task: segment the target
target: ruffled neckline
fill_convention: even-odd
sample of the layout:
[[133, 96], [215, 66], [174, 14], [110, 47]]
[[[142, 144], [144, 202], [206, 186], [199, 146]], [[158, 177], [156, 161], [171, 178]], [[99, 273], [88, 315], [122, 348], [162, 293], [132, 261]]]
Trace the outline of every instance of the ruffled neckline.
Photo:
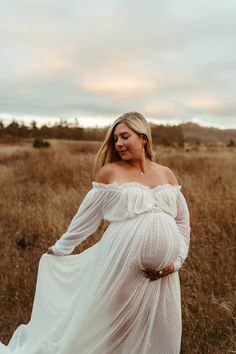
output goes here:
[[120, 183], [116, 181], [113, 182], [108, 184], [92, 181], [92, 186], [96, 188], [111, 189], [121, 189], [129, 187], [139, 187], [145, 190], [152, 191], [160, 190], [168, 188], [174, 188], [180, 190], [182, 186], [178, 184], [177, 185], [173, 185], [169, 183], [162, 184], [152, 187], [149, 186], [136, 181], [124, 182]]

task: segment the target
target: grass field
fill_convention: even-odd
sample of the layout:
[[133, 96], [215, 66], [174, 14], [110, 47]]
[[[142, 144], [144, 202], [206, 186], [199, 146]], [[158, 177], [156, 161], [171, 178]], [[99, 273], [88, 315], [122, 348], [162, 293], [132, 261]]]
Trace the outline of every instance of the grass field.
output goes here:
[[[94, 142], [51, 141], [51, 148], [38, 150], [31, 147], [32, 143], [26, 141], [12, 145], [0, 144], [0, 282], [1, 286], [0, 301], [0, 340], [7, 343], [16, 327], [21, 323], [27, 323], [30, 317], [35, 288], [38, 264], [40, 257], [60, 236], [64, 232], [91, 184], [91, 173], [94, 156], [99, 144]], [[236, 322], [236, 283], [235, 279], [236, 227], [236, 149], [224, 147], [211, 147], [200, 146], [183, 149], [155, 147], [155, 161], [171, 168], [175, 173], [189, 206], [191, 218], [191, 241], [189, 257], [180, 272], [181, 282], [183, 323], [182, 354], [207, 354], [236, 353], [236, 338], [235, 334]], [[80, 252], [95, 243], [100, 237], [106, 225], [102, 223], [98, 231], [86, 240], [76, 249], [76, 253]]]

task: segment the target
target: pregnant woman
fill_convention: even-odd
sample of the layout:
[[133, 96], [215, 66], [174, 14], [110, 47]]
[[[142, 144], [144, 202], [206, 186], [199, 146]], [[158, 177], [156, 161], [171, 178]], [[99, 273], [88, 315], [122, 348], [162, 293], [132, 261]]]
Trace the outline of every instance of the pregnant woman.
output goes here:
[[[150, 127], [142, 115], [135, 112], [129, 112], [118, 118], [111, 127], [95, 161], [95, 180], [68, 228], [61, 237], [40, 259], [34, 304], [30, 322], [26, 325], [19, 325], [7, 346], [1, 345], [0, 353], [31, 354], [178, 354], [180, 350], [182, 332], [180, 286], [178, 272], [188, 254], [190, 234], [189, 213], [181, 188], [171, 170], [152, 161], [152, 148]], [[80, 254], [64, 257], [72, 252], [74, 248], [97, 229], [102, 219], [107, 220], [109, 225], [98, 243]]]

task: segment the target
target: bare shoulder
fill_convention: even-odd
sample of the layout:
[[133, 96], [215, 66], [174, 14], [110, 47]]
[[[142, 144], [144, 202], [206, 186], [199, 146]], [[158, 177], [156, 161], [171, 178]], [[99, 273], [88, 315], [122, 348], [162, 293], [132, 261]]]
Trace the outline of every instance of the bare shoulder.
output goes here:
[[174, 185], [178, 184], [177, 178], [176, 177], [174, 173], [169, 167], [155, 163], [154, 162], [154, 167], [155, 167], [158, 174], [160, 175], [160, 174], [165, 178], [166, 182], [171, 184]]
[[167, 178], [170, 184], [174, 185], [178, 184], [178, 182], [176, 177], [173, 171], [168, 167], [166, 166], [162, 166], [164, 167], [164, 171]]
[[101, 168], [97, 174], [96, 178], [95, 179], [96, 182], [101, 183], [108, 184], [112, 181], [118, 167], [118, 165], [116, 162], [112, 162], [107, 164], [102, 167]]

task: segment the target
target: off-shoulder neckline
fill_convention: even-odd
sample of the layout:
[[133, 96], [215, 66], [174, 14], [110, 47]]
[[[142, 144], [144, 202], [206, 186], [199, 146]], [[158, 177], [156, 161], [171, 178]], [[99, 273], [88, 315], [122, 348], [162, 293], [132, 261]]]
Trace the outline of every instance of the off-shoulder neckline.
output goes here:
[[137, 186], [146, 190], [153, 191], [162, 189], [167, 188], [176, 188], [180, 190], [182, 186], [178, 184], [174, 185], [173, 185], [169, 183], [160, 184], [153, 187], [151, 187], [140, 182], [135, 181], [123, 182], [120, 183], [116, 181], [107, 184], [99, 182], [93, 181], [92, 182], [92, 186], [94, 187], [108, 189], [123, 189], [124, 187], [133, 186]]

